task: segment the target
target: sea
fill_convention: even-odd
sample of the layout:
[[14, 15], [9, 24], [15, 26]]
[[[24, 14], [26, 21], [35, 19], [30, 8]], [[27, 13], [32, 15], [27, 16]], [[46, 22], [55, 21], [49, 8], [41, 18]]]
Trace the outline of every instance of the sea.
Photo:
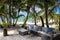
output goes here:
[[[16, 22], [24, 22], [26, 18], [25, 17], [21, 17], [17, 19], [19, 20]], [[28, 18], [27, 22], [34, 22], [34, 19], [32, 18]], [[0, 25], [2, 22], [1, 17], [0, 19]], [[13, 21], [13, 20], [12, 19], [12, 21]]]

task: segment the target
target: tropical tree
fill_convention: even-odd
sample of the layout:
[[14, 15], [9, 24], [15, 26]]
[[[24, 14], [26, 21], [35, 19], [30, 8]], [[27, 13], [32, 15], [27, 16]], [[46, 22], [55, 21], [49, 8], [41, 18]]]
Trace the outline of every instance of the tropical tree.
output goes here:
[[5, 37], [6, 35], [7, 37], [7, 29], [9, 24], [7, 18], [8, 20], [8, 13], [6, 7], [5, 9], [5, 5], [3, 5], [0, 9], [0, 13], [1, 17], [0, 15], [2, 21], [2, 25], [4, 28], [3, 32]]
[[51, 9], [48, 7], [54, 6], [56, 4], [57, 0], [56, 1], [55, 0], [53, 4], [52, 0], [40, 0], [41, 3], [43, 3], [44, 7], [43, 11], [44, 10], [45, 11], [46, 23], [47, 27], [49, 27], [48, 22], [48, 12], [49, 14], [48, 9]]
[[[2, 19], [2, 25], [4, 27], [4, 32], [3, 33], [4, 33], [4, 36], [7, 36], [8, 34], [7, 34], [7, 29], [11, 25], [11, 22], [12, 22], [11, 18], [14, 18], [14, 17], [12, 17], [12, 7], [13, 7], [13, 1], [12, 0], [4, 0], [4, 1], [0, 0], [1, 3], [0, 3], [0, 15], [1, 15], [1, 19]], [[21, 15], [17, 16], [16, 18], [20, 17]], [[15, 17], [15, 14], [14, 14]], [[8, 8], [8, 7], [10, 7]], [[15, 7], [15, 6], [14, 7]], [[7, 10], [8, 9], [8, 10]]]
[[13, 25], [14, 27], [17, 23], [19, 17], [24, 16], [23, 14], [17, 15], [18, 14], [15, 8], [13, 8], [12, 11], [12, 15], [11, 16], [13, 20]]
[[43, 4], [38, 0], [33, 0], [33, 6], [32, 4], [33, 8], [32, 6], [34, 17], [34, 21], [36, 26], [37, 25], [36, 20], [37, 22], [37, 13], [35, 9], [37, 8], [35, 7], [38, 7], [42, 9], [43, 8], [44, 8]]
[[44, 22], [42, 16], [40, 16], [42, 24], [42, 27], [44, 27]]
[[[17, 22], [19, 17], [23, 15], [19, 15], [20, 9], [21, 11], [21, 7], [22, 5], [21, 0], [12, 0], [12, 14], [14, 15], [11, 15], [13, 19], [13, 26], [14, 24], [15, 26]], [[14, 19], [16, 19], [16, 20], [15, 24], [14, 23]], [[16, 10], [17, 10], [17, 11], [16, 12]]]
[[58, 1], [59, 7], [58, 5], [59, 11], [59, 31], [60, 29], [60, 1]]
[[23, 25], [21, 26], [24, 27], [28, 19], [30, 11], [30, 9], [32, 5], [32, 1], [30, 0], [31, 1], [28, 0], [24, 3], [26, 3], [26, 8], [27, 14], [26, 19]]

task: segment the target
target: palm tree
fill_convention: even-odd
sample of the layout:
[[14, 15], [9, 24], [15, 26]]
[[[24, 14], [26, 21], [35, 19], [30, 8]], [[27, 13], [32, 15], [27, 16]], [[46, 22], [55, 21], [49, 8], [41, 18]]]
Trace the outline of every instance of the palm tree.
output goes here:
[[[40, 0], [44, 5], [45, 11], [46, 23], [47, 27], [49, 27], [48, 22], [48, 8], [54, 5], [57, 0], [56, 1], [55, 0], [53, 4], [52, 0]], [[49, 6], [49, 4], [50, 4], [50, 5]]]
[[[60, 29], [60, 10], [59, 12], [59, 31]], [[60, 8], [59, 7], [59, 9], [60, 9]]]
[[42, 27], [44, 27], [44, 22], [42, 16], [40, 16], [42, 24]]
[[43, 8], [41, 3], [39, 3], [39, 0], [31, 0], [33, 1], [29, 0], [32, 2], [29, 3], [32, 3], [32, 8], [31, 6], [34, 18], [35, 25], [37, 25], [36, 20], [37, 22], [37, 14], [35, 8], [37, 6]]
[[[7, 33], [7, 28], [10, 24], [11, 26], [11, 15], [12, 9], [11, 11], [12, 7], [11, 9], [12, 4], [12, 0], [3, 0], [5, 1], [0, 0], [1, 1], [0, 5], [1, 3], [0, 8], [0, 12], [2, 21], [2, 25], [4, 28], [4, 32], [3, 30], [4, 36], [5, 36], [9, 35]], [[5, 6], [9, 5], [7, 6], [9, 6], [9, 13], [8, 15], [8, 11], [7, 11]], [[7, 19], [7, 23], [6, 20], [5, 19]]]
[[30, 0], [31, 1], [27, 0], [26, 3], [26, 8], [27, 14], [26, 19], [23, 25], [21, 26], [24, 27], [28, 19], [30, 11], [30, 9], [32, 5], [32, 1]]
[[33, 9], [33, 13], [35, 24], [36, 25], [37, 25], [36, 22], [36, 14], [37, 16], [35, 9], [35, 7], [37, 4], [42, 5], [37, 2], [36, 4], [36, 0], [31, 0], [33, 1], [29, 0], [25, 1], [27, 2], [27, 16], [25, 22], [24, 23], [25, 25], [28, 18], [29, 14], [30, 7], [31, 8]]
[[[20, 11], [23, 11], [24, 10], [25, 11], [26, 9], [24, 9], [25, 8], [25, 4], [27, 4], [23, 0], [12, 0], [12, 13], [13, 15], [11, 15], [13, 19], [16, 19], [16, 21], [14, 25], [16, 25], [16, 23], [17, 23], [18, 19], [20, 16], [24, 16], [24, 15], [19, 15]], [[16, 14], [16, 10], [18, 10]], [[13, 12], [15, 10], [15, 12]], [[14, 7], [16, 7], [14, 8]], [[13, 10], [13, 9], [15, 9]], [[15, 16], [14, 15], [15, 15]]]
[[49, 1], [45, 0], [44, 3], [45, 8], [45, 12], [46, 22], [47, 27], [49, 27], [48, 22], [48, 6], [47, 2]]
[[[1, 17], [0, 15], [2, 22], [3, 23], [4, 22], [5, 23], [4, 19], [5, 20], [6, 19], [2, 17], [6, 14], [4, 13], [6, 13], [4, 9], [4, 2], [0, 0], [0, 13]], [[4, 26], [4, 30], [3, 33], [4, 31], [4, 36], [7, 36], [7, 29], [5, 27], [7, 26]], [[2, 25], [3, 26], [5, 24]]]
[[33, 2], [33, 9], [34, 17], [35, 25], [37, 25], [36, 22], [36, 11], [35, 10], [36, 0]]
[[[6, 36], [8, 35], [7, 32], [7, 28], [9, 24], [8, 22], [8, 25], [5, 19], [9, 19], [8, 18], [8, 14], [7, 10], [4, 5], [0, 8], [1, 19], [2, 21], [2, 25], [4, 28], [3, 32], [5, 37]], [[8, 21], [9, 20], [7, 20], [7, 21]]]
[[[9, 7], [8, 10], [9, 8], [9, 19], [8, 19], [10, 23], [11, 26], [12, 22], [12, 18], [13, 18], [14, 21], [14, 18], [17, 16], [13, 17], [12, 16], [12, 14], [14, 14], [13, 16], [15, 15], [20, 16], [22, 15], [19, 15], [19, 13], [21, 9], [19, 8], [24, 4], [20, 2], [22, 1], [20, 0], [6, 0], [5, 4], [6, 3]], [[17, 17], [16, 19], [16, 23], [14, 25], [17, 23], [18, 19]], [[16, 10], [18, 10], [18, 13], [16, 13]], [[15, 13], [13, 11], [15, 10]], [[14, 10], [13, 9], [14, 7]], [[13, 22], [13, 23], [14, 23], [15, 22]]]
[[[19, 15], [19, 13], [21, 9], [21, 7], [23, 4], [22, 4], [22, 0], [12, 0], [13, 4], [12, 4], [12, 7], [13, 7], [12, 9], [12, 13], [15, 14], [13, 16], [15, 15], [15, 17], [13, 17], [13, 20], [16, 19], [16, 21], [15, 24], [12, 25], [16, 25], [17, 22], [18, 21], [18, 19], [20, 16], [23, 16], [23, 15]], [[14, 10], [15, 10], [15, 13], [14, 13]], [[16, 12], [16, 10], [19, 10]], [[13, 10], [13, 9], [15, 9]], [[14, 7], [15, 7], [15, 8]], [[17, 17], [16, 17], [17, 16]]]
[[27, 8], [27, 14], [26, 19], [23, 25], [21, 26], [24, 27], [28, 19], [29, 14], [30, 10], [29, 12], [30, 7], [28, 5]]
[[[59, 24], [58, 23], [59, 19], [59, 15], [57, 14], [55, 13], [57, 12], [51, 13], [55, 10], [53, 9], [57, 9], [58, 6], [59, 8], [59, 4], [57, 4], [53, 6], [49, 12], [48, 16], [50, 13], [50, 16], [54, 19], [55, 23]], [[57, 1], [57, 3], [58, 3], [58, 2]], [[59, 10], [59, 9], [58, 8], [58, 10]], [[53, 14], [54, 14], [54, 15], [53, 16]], [[60, 29], [60, 28], [59, 27], [59, 29]]]
[[33, 11], [34, 16], [34, 20], [36, 26], [37, 25], [36, 20], [37, 22], [37, 15], [35, 9], [35, 5], [34, 5], [33, 9], [34, 13]]
[[[16, 14], [18, 14], [15, 8], [13, 8], [12, 11], [12, 15], [11, 16], [13, 20], [13, 25], [14, 27], [17, 23], [19, 17], [24, 16], [23, 14], [19, 15]], [[15, 22], [15, 20], [16, 20], [16, 21]]]
[[8, 10], [9, 8], [9, 19], [8, 19], [11, 26], [12, 21], [11, 23], [12, 18], [11, 20], [11, 18], [12, 8], [12, 0], [6, 0], [5, 4], [6, 3], [9, 7]]

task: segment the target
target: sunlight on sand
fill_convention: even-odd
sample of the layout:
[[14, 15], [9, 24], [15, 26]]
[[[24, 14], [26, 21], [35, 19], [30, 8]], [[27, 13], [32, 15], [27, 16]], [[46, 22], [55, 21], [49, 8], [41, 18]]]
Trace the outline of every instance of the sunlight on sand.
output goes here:
[[0, 32], [0, 36], [3, 36], [3, 32]]
[[[9, 35], [14, 34], [18, 34], [17, 30], [12, 30], [8, 31], [8, 33]], [[0, 36], [3, 36], [3, 32], [4, 31], [0, 32]]]

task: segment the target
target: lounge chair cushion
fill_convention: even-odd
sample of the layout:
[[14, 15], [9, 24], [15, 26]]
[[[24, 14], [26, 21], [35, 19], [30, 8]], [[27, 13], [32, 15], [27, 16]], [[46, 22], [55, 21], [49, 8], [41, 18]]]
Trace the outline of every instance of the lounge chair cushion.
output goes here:
[[34, 29], [34, 25], [33, 24], [29, 26], [29, 29]]
[[54, 30], [51, 28], [47, 28], [46, 31], [48, 33], [52, 32]]
[[35, 29], [38, 31], [41, 31], [42, 29], [43, 28], [39, 26]]

